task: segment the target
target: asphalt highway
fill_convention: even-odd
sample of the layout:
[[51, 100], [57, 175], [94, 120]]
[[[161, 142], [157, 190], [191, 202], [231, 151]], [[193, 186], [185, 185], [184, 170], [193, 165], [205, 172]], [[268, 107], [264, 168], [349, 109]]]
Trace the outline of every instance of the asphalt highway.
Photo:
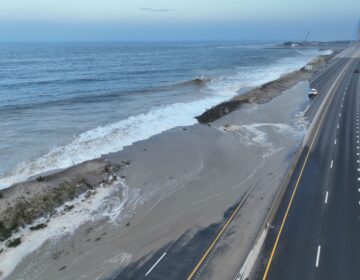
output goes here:
[[360, 45], [356, 44], [344, 51], [331, 65], [312, 81], [311, 87], [318, 89], [319, 95], [314, 98], [306, 114], [312, 120], [321, 110], [313, 129], [314, 132], [303, 152], [292, 175], [290, 182], [270, 230], [258, 260], [257, 269], [252, 278], [257, 279], [274, 279], [278, 280], [287, 279], [360, 279], [360, 129], [360, 74], [354, 73], [356, 69], [360, 69]]

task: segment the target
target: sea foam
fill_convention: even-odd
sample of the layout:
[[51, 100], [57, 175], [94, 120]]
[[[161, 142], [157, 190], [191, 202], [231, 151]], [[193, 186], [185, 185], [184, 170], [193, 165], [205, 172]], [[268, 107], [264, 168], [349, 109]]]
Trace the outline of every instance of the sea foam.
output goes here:
[[236, 95], [241, 88], [257, 86], [278, 78], [282, 75], [300, 68], [319, 54], [327, 54], [327, 51], [323, 51], [305, 50], [299, 56], [281, 59], [275, 63], [260, 69], [258, 68], [250, 67], [244, 72], [244, 68], [235, 75], [225, 76], [209, 80], [206, 84], [211, 94], [203, 99], [166, 105], [150, 108], [148, 112], [131, 116], [125, 119], [119, 121], [115, 120], [111, 123], [84, 132], [75, 137], [70, 143], [60, 146], [55, 147], [43, 155], [33, 160], [22, 162], [9, 172], [0, 177], [0, 189], [8, 187], [12, 184], [26, 179], [37, 174], [53, 170], [65, 168], [84, 161], [99, 157], [104, 154], [121, 150], [125, 147], [137, 141], [146, 139], [169, 129], [180, 126], [188, 126], [196, 123], [195, 117], [207, 109]]

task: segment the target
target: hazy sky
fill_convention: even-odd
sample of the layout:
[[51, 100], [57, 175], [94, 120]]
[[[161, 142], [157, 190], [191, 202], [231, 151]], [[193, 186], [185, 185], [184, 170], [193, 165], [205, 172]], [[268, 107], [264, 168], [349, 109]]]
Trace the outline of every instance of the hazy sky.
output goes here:
[[360, 0], [208, 0], [155, 0], [149, 1], [139, 0], [0, 0], [0, 41], [17, 40], [197, 40], [214, 40], [218, 39], [237, 40], [303, 40], [308, 29], [312, 31], [310, 39], [332, 40], [337, 39], [349, 39], [354, 35], [356, 22], [360, 16]]

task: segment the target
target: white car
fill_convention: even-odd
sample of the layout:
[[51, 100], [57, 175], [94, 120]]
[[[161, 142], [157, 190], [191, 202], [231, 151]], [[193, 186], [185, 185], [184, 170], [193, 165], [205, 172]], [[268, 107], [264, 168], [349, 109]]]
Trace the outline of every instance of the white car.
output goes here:
[[313, 90], [312, 88], [308, 94], [309, 97], [313, 97], [318, 95], [318, 93], [317, 89], [313, 88]]

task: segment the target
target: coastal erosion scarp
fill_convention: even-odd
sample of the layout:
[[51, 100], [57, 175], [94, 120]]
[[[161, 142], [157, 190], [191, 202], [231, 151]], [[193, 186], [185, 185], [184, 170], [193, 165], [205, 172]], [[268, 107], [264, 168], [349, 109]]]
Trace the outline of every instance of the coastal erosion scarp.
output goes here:
[[108, 162], [103, 159], [97, 159], [48, 175], [40, 175], [30, 180], [17, 184], [1, 191], [0, 218], [0, 280], [8, 274], [24, 256], [37, 249], [49, 238], [70, 233], [83, 222], [89, 219], [94, 219], [95, 212], [100, 209], [102, 203], [112, 192], [117, 191], [122, 194], [123, 190], [120, 178], [116, 175], [119, 170], [128, 166], [128, 161], [116, 165]]

